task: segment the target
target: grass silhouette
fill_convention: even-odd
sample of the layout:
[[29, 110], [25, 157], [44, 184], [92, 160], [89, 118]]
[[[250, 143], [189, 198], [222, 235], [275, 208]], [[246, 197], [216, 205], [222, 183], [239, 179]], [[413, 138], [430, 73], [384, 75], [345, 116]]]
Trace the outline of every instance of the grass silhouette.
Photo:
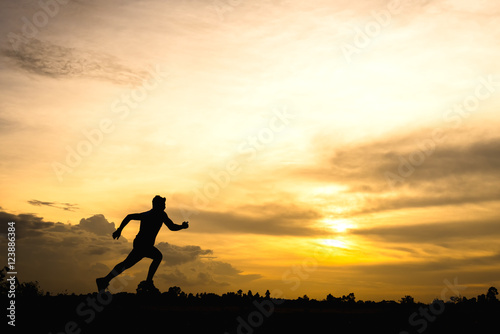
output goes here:
[[[139, 286], [136, 293], [121, 292], [116, 294], [105, 292], [79, 295], [73, 294], [63, 294], [51, 295], [40, 290], [36, 282], [18, 284], [16, 300], [17, 310], [16, 331], [59, 334], [102, 333], [147, 333], [151, 332], [188, 333], [326, 333], [368, 333], [372, 332], [397, 333], [476, 333], [485, 332], [495, 326], [500, 309], [496, 288], [491, 287], [487, 293], [474, 298], [454, 298], [447, 302], [441, 301], [439, 312], [431, 305], [415, 302], [411, 296], [403, 296], [400, 301], [356, 301], [353, 293], [338, 298], [330, 294], [323, 300], [310, 299], [306, 296], [295, 299], [272, 299], [267, 292], [261, 296], [257, 293], [229, 292], [222, 295], [211, 293], [187, 294], [175, 286], [164, 292], [150, 291]], [[3, 288], [1, 298], [4, 306], [7, 301], [7, 296]], [[5, 287], [5, 281], [1, 281], [1, 287]]]

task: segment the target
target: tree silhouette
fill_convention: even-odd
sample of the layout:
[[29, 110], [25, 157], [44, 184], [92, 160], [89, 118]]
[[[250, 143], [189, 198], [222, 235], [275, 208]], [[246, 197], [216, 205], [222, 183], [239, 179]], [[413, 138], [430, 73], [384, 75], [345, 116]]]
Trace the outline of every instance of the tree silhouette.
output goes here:
[[400, 303], [403, 304], [414, 304], [415, 302], [414, 303], [414, 299], [413, 297], [409, 295], [405, 295], [405, 296], [401, 298]]
[[137, 295], [144, 296], [158, 296], [161, 294], [159, 290], [153, 285], [146, 281], [141, 281], [143, 282], [140, 282], [136, 290], [137, 291]]
[[329, 303], [338, 303], [342, 301], [343, 300], [339, 297], [335, 297], [331, 294], [328, 294], [326, 297], [326, 301]]
[[182, 291], [180, 287], [176, 286], [173, 286], [169, 288], [167, 294], [172, 297], [177, 297], [181, 295]]
[[343, 295], [341, 300], [343, 301], [341, 302], [345, 302], [354, 303], [355, 301], [355, 297], [354, 293], [349, 293], [347, 296]]
[[482, 295], [478, 295], [477, 300], [478, 303], [482, 303], [486, 302], [486, 295], [484, 294], [480, 294]]
[[[45, 293], [40, 287], [38, 281], [32, 281], [20, 283], [15, 276], [15, 287], [16, 295], [22, 297], [35, 297], [41, 296]], [[10, 288], [10, 284], [11, 283], [7, 282], [6, 276], [9, 269], [8, 267], [4, 267], [0, 272], [0, 294], [7, 294]]]
[[8, 267], [4, 267], [1, 271], [0, 269], [0, 295], [5, 294], [7, 293], [8, 289], [8, 285], [6, 280], [5, 279], [6, 274], [8, 271]]
[[457, 295], [459, 296], [452, 296], [450, 297], [450, 301], [455, 304], [462, 303], [460, 302], [465, 302], [467, 299], [466, 298], [461, 296], [462, 295]]
[[41, 289], [38, 281], [30, 281], [28, 282], [20, 283], [17, 289], [19, 295], [26, 297], [37, 297], [42, 295], [45, 293]]
[[494, 287], [490, 287], [486, 295], [486, 300], [489, 302], [496, 302], [497, 300], [498, 290]]
[[304, 302], [305, 302], [309, 301], [309, 297], [306, 295], [302, 296], [304, 297], [298, 297], [298, 300]]

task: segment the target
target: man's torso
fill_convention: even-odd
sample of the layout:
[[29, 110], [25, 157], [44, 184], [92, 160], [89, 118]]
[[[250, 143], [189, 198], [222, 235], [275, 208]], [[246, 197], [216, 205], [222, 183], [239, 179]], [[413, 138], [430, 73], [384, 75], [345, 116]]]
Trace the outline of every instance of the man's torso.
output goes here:
[[163, 211], [155, 211], [151, 210], [146, 212], [141, 213], [140, 226], [139, 232], [136, 237], [134, 241], [134, 247], [139, 246], [153, 246], [155, 242], [156, 237], [164, 221], [168, 218], [167, 214]]

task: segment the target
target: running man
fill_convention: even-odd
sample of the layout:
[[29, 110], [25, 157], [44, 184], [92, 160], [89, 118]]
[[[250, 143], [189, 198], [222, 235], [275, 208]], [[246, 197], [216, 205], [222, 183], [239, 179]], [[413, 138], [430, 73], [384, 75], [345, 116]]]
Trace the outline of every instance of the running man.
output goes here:
[[145, 257], [153, 259], [149, 269], [146, 282], [149, 287], [154, 287], [153, 281], [153, 277], [163, 257], [161, 252], [154, 246], [156, 237], [163, 223], [172, 231], [178, 231], [189, 227], [188, 222], [184, 222], [180, 225], [174, 224], [165, 212], [166, 204], [166, 199], [157, 195], [152, 200], [153, 207], [151, 210], [141, 213], [127, 215], [117, 230], [112, 235], [114, 239], [118, 239], [121, 235], [123, 228], [132, 220], [140, 220], [140, 228], [138, 233], [133, 242], [133, 249], [124, 261], [116, 265], [112, 271], [107, 276], [96, 279], [97, 286], [99, 291], [106, 289], [113, 278], [117, 276], [125, 270], [131, 267]]

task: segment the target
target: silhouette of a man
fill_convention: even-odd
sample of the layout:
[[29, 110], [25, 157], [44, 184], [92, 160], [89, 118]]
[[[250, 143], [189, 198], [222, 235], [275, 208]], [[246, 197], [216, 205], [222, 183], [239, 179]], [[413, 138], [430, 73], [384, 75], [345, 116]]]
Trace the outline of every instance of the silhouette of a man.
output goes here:
[[171, 230], [176, 231], [189, 228], [188, 222], [184, 222], [180, 225], [174, 224], [165, 212], [166, 204], [166, 199], [157, 195], [152, 199], [153, 208], [146, 212], [127, 215], [118, 228], [112, 235], [114, 239], [118, 239], [121, 235], [123, 228], [132, 220], [140, 220], [140, 228], [138, 233], [133, 242], [133, 249], [124, 261], [117, 264], [111, 272], [107, 276], [96, 279], [97, 286], [99, 291], [106, 289], [113, 278], [117, 276], [125, 270], [131, 267], [145, 257], [150, 258], [153, 260], [149, 268], [146, 284], [153, 288], [153, 277], [163, 257], [161, 252], [154, 246], [156, 237], [163, 223]]

